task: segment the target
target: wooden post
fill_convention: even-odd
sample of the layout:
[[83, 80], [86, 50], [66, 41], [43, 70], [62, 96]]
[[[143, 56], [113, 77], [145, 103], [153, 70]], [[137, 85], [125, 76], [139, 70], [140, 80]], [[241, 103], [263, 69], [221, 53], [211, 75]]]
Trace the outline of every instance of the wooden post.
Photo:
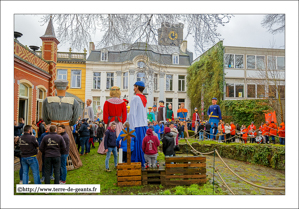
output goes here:
[[120, 136], [125, 138], [123, 139], [124, 141], [127, 140], [127, 164], [130, 165], [131, 165], [131, 148], [130, 150], [131, 137], [135, 137], [132, 133], [136, 132], [134, 131], [136, 130], [133, 130], [130, 132], [124, 129], [121, 130], [125, 133]]

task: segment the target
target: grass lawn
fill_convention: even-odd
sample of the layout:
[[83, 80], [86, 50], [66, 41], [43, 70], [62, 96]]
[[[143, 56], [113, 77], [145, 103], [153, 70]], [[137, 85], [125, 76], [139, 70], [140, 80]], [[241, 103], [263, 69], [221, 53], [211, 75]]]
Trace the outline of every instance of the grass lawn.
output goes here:
[[[97, 148], [95, 149], [91, 149], [91, 152], [87, 155], [81, 156], [83, 166], [76, 170], [68, 171], [67, 176], [67, 184], [101, 184], [101, 193], [98, 193], [98, 195], [182, 195], [186, 194], [201, 195], [213, 195], [213, 185], [209, 181], [203, 185], [179, 186], [173, 186], [151, 185], [128, 187], [117, 187], [117, 181], [116, 170], [114, 169], [113, 156], [111, 156], [110, 161], [110, 169], [113, 172], [105, 172], [105, 161], [106, 155], [101, 155], [97, 153]], [[16, 191], [16, 186], [19, 182], [19, 171], [14, 171], [14, 191]], [[219, 195], [223, 194], [222, 190], [216, 184], [215, 189], [215, 194]], [[164, 163], [164, 157], [163, 153], [159, 153], [158, 159], [160, 164]], [[30, 169], [29, 179], [32, 183], [34, 182], [31, 170]], [[14, 195], [31, 195], [34, 193], [28, 194], [15, 192]], [[52, 193], [58, 195], [65, 195], [62, 193]], [[83, 194], [86, 195], [95, 195], [93, 194]], [[35, 194], [38, 195], [44, 195], [42, 194]], [[53, 184], [53, 181], [50, 182]]]

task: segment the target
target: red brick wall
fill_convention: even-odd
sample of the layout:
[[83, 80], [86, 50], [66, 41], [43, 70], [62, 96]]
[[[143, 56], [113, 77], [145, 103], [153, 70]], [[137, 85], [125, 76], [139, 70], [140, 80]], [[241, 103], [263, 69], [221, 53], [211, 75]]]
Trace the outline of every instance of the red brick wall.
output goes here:
[[[22, 80], [23, 79], [28, 80], [34, 87], [32, 90], [33, 94], [32, 99], [32, 105], [33, 106], [29, 106], [30, 109], [32, 107], [31, 116], [31, 120], [35, 120], [36, 118], [36, 95], [37, 89], [36, 91], [36, 86], [42, 85], [43, 86], [47, 89], [47, 96], [49, 96], [49, 79], [41, 75], [26, 69], [23, 67], [15, 63], [14, 68], [14, 80], [15, 78], [14, 87], [14, 119], [18, 121], [18, 114], [19, 94], [19, 86], [18, 81]], [[28, 121], [30, 125], [32, 121]]]

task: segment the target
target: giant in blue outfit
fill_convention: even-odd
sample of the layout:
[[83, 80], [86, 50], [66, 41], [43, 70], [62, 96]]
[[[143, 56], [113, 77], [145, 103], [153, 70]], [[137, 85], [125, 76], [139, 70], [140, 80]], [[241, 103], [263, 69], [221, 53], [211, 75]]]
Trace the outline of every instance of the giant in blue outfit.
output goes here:
[[[208, 109], [207, 113], [208, 117], [210, 114], [211, 116], [209, 120], [210, 125], [213, 122], [214, 125], [216, 123], [218, 127], [219, 120], [222, 120], [221, 111], [219, 105], [211, 105]], [[216, 135], [218, 133], [218, 129], [217, 131]]]
[[146, 135], [146, 132], [148, 128], [149, 127], [146, 126], [142, 127], [136, 127], [135, 129], [136, 137], [134, 147], [134, 152], [132, 153], [131, 160], [133, 162], [141, 162], [142, 167], [144, 167], [145, 161], [144, 157], [144, 153], [142, 149], [142, 143], [143, 139]]

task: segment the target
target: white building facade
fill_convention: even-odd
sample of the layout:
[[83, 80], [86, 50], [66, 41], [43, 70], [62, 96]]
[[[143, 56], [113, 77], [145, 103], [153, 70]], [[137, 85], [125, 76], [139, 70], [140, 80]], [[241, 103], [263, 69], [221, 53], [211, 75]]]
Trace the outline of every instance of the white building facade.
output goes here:
[[144, 92], [148, 100], [147, 107], [151, 107], [156, 104], [159, 108], [159, 100], [163, 100], [167, 106], [170, 102], [172, 104], [175, 117], [178, 109], [179, 103], [184, 102], [189, 113], [188, 118], [191, 114], [190, 101], [187, 95], [187, 88], [186, 84], [187, 70], [191, 63], [193, 58], [193, 54], [187, 51], [187, 42], [185, 40], [180, 46], [172, 46], [150, 45], [144, 43], [126, 44], [122, 44], [97, 50], [91, 49], [86, 64], [86, 87], [85, 98], [93, 100], [93, 105], [94, 111], [99, 104], [103, 108], [104, 102], [110, 98], [110, 88], [117, 85], [121, 90], [121, 99], [125, 98], [130, 101], [134, 94], [133, 90], [133, 86], [136, 81], [142, 80], [146, 83], [146, 88]]

